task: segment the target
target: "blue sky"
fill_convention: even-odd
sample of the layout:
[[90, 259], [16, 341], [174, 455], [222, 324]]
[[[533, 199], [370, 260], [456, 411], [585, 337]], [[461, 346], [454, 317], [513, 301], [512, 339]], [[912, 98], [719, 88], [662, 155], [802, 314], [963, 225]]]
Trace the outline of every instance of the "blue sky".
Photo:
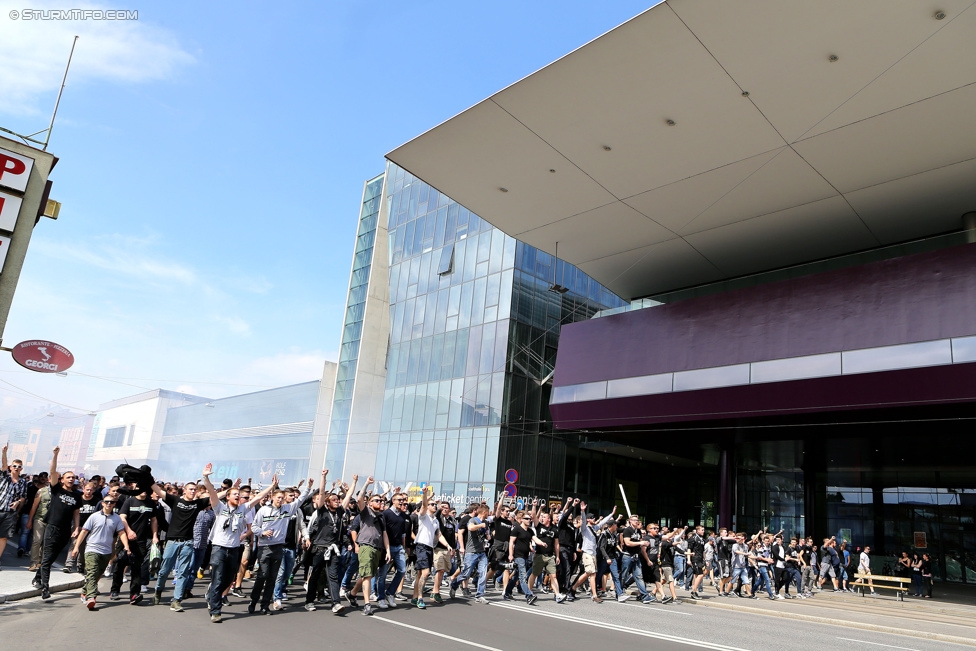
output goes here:
[[[37, 225], [3, 339], [6, 345], [33, 338], [51, 339], [71, 349], [78, 360], [67, 378], [35, 374], [18, 367], [7, 355], [0, 357], [0, 417], [16, 416], [46, 406], [45, 398], [88, 411], [104, 401], [159, 387], [216, 397], [319, 378], [323, 360], [336, 358], [362, 183], [384, 170], [384, 153], [647, 9], [653, 2], [439, 2], [205, 3], [136, 1], [121, 5], [4, 0], [0, 20], [0, 126], [26, 134], [46, 127], [73, 34], [81, 35], [49, 150], [59, 157], [52, 197], [64, 203], [58, 222], [44, 220]], [[138, 21], [10, 21], [10, 8], [136, 8]]]

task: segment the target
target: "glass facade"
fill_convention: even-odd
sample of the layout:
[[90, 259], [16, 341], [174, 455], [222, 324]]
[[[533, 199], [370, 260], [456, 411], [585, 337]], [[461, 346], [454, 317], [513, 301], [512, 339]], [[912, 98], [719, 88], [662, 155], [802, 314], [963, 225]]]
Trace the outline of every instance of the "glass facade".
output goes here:
[[[547, 491], [552, 483], [561, 483], [566, 451], [552, 435], [548, 408], [551, 378], [560, 325], [592, 317], [599, 310], [625, 303], [574, 267], [510, 237], [399, 167], [389, 164], [385, 194], [389, 244], [390, 331], [386, 382], [374, 476], [396, 485], [432, 483], [438, 494], [464, 500], [492, 499], [505, 468], [515, 468], [520, 472], [519, 490]], [[564, 295], [548, 290], [554, 282], [570, 289]]]
[[356, 372], [362, 337], [366, 303], [373, 259], [373, 253], [381, 202], [384, 174], [366, 182], [361, 207], [342, 334], [329, 433], [325, 456], [325, 467], [331, 469], [340, 477], [343, 471], [355, 383]]

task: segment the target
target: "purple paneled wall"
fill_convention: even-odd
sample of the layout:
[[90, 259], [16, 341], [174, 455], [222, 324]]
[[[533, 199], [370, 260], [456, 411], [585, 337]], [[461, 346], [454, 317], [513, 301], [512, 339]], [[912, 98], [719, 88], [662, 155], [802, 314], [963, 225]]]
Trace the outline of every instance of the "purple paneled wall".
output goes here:
[[976, 334], [976, 246], [966, 245], [728, 292], [562, 326], [553, 386], [566, 385], [831, 352], [956, 337]]

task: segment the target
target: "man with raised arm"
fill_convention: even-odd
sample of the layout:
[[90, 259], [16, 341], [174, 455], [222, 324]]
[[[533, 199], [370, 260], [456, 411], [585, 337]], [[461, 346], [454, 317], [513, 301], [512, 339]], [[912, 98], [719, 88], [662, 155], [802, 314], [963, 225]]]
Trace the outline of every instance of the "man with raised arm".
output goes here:
[[597, 521], [597, 514], [588, 512], [586, 502], [580, 502], [580, 506], [584, 515], [586, 523], [581, 529], [582, 539], [582, 557], [583, 573], [571, 588], [567, 585], [569, 593], [573, 594], [585, 583], [589, 581], [592, 600], [597, 603], [601, 603], [602, 599], [598, 594], [596, 581], [597, 563], [597, 536], [599, 531], [615, 518], [616, 510], [615, 505], [611, 513], [601, 520]]
[[208, 464], [203, 471], [203, 481], [216, 514], [214, 525], [211, 532], [212, 543], [211, 564], [211, 581], [207, 594], [207, 599], [211, 622], [219, 624], [222, 620], [222, 596], [233, 580], [240, 561], [239, 552], [242, 541], [250, 535], [250, 528], [247, 522], [247, 515], [254, 505], [259, 504], [270, 492], [277, 483], [277, 476], [273, 477], [272, 484], [248, 502], [241, 502], [240, 489], [232, 486], [226, 493], [222, 502], [209, 478], [212, 473], [212, 464]]
[[356, 539], [359, 550], [358, 554], [359, 562], [360, 576], [353, 588], [346, 595], [353, 607], [357, 606], [355, 596], [362, 588], [365, 602], [363, 609], [363, 615], [372, 615], [374, 610], [369, 601], [372, 581], [381, 565], [391, 559], [390, 544], [382, 515], [385, 500], [381, 494], [370, 495], [367, 501], [367, 489], [375, 480], [370, 475], [359, 494], [358, 501], [360, 527]]
[[18, 512], [24, 505], [29, 484], [27, 478], [21, 476], [23, 462], [19, 459], [14, 459], [12, 463], [8, 468], [7, 456], [8, 444], [5, 444], [2, 449], [2, 461], [0, 461], [0, 558], [4, 552], [7, 542], [7, 538], [15, 535], [18, 518]]
[[77, 537], [80, 529], [80, 509], [82, 502], [82, 493], [74, 487], [76, 476], [72, 471], [67, 471], [62, 475], [57, 472], [57, 461], [60, 448], [56, 446], [53, 451], [49, 474], [51, 482], [51, 503], [47, 516], [47, 526], [45, 531], [41, 564], [34, 579], [35, 587], [42, 589], [42, 600], [50, 599], [49, 584], [51, 567], [58, 556], [71, 539]]
[[[341, 501], [335, 492], [327, 492], [326, 485], [327, 469], [323, 469], [318, 493], [315, 498], [315, 508], [309, 521], [307, 537], [304, 544], [310, 550], [312, 557], [309, 573], [304, 607], [307, 612], [316, 610], [314, 603], [318, 588], [318, 582], [324, 566], [331, 601], [333, 614], [339, 615], [345, 608], [340, 601], [339, 568], [341, 561], [343, 540], [345, 533], [344, 515], [359, 478], [358, 474], [354, 474], [352, 482]], [[354, 600], [350, 599], [354, 606]]]
[[194, 549], [194, 535], [193, 530], [197, 515], [211, 505], [210, 496], [198, 497], [198, 485], [192, 481], [184, 484], [182, 497], [165, 492], [156, 482], [151, 485], [152, 492], [171, 509], [172, 514], [166, 536], [166, 544], [158, 576], [153, 600], [156, 605], [161, 604], [164, 587], [171, 571], [175, 572], [175, 585], [173, 597], [169, 608], [175, 612], [183, 612], [181, 603], [190, 584]]

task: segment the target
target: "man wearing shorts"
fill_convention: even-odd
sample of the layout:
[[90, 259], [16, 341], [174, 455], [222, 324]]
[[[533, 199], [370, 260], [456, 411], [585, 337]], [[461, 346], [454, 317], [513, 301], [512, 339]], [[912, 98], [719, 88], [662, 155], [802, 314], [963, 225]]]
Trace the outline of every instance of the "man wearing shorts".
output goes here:
[[597, 603], [602, 603], [602, 599], [598, 594], [596, 578], [597, 566], [597, 538], [598, 532], [612, 521], [616, 513], [616, 505], [610, 514], [598, 522], [596, 514], [588, 512], [586, 503], [581, 501], [580, 506], [586, 518], [586, 524], [580, 530], [582, 537], [582, 558], [583, 572], [575, 583], [568, 591], [571, 597], [585, 582], [589, 581], [591, 592], [591, 599]]
[[697, 525], [694, 532], [688, 539], [689, 550], [691, 557], [691, 569], [693, 577], [691, 596], [692, 600], [700, 600], [699, 590], [704, 578], [705, 570], [705, 550], [706, 542], [704, 536], [704, 525]]
[[449, 546], [440, 531], [437, 515], [437, 505], [429, 499], [433, 496], [433, 488], [429, 483], [422, 491], [422, 503], [418, 513], [415, 553], [416, 559], [415, 564], [416, 576], [414, 582], [411, 604], [420, 609], [425, 609], [426, 605], [423, 600], [423, 587], [429, 575], [434, 562], [434, 546], [439, 545], [445, 548]]
[[[662, 588], [662, 604], [667, 604], [676, 601], [677, 598], [674, 587], [674, 560], [676, 556], [676, 548], [673, 543], [684, 534], [685, 528], [679, 530], [675, 530], [662, 536], [660, 543], [659, 560], [659, 566]], [[664, 593], [664, 586], [670, 591], [670, 595]]]
[[439, 510], [437, 518], [440, 536], [434, 551], [434, 561], [435, 579], [432, 594], [434, 601], [440, 604], [443, 600], [439, 591], [445, 575], [452, 572], [452, 561], [457, 545], [457, 523], [451, 512], [450, 502], [442, 501], [439, 505]]
[[[834, 548], [836, 541], [832, 539], [825, 539], [822, 549], [823, 554], [821, 561], [819, 579], [819, 585], [821, 589], [827, 577], [829, 576], [833, 585], [834, 592], [839, 592], [838, 583], [837, 579], [838, 575], [835, 569], [835, 565], [839, 564], [839, 556]], [[837, 559], [836, 563], [834, 559]]]
[[375, 612], [369, 601], [372, 582], [381, 565], [391, 561], [390, 544], [383, 515], [385, 499], [379, 494], [370, 495], [367, 502], [367, 488], [375, 481], [371, 475], [366, 481], [357, 501], [360, 511], [359, 517], [360, 525], [356, 540], [359, 547], [359, 567], [360, 577], [347, 596], [352, 606], [356, 606], [355, 596], [362, 588], [365, 602], [362, 614], [369, 616]]
[[735, 537], [729, 535], [727, 528], [720, 528], [718, 536], [716, 540], [716, 556], [719, 580], [716, 587], [720, 596], [728, 596], [731, 589], [731, 571], [732, 547], [735, 542]]
[[541, 514], [536, 514], [532, 540], [535, 545], [535, 554], [532, 565], [532, 572], [529, 578], [529, 585], [533, 586], [539, 576], [544, 574], [549, 575], [556, 603], [563, 603], [568, 596], [561, 594], [556, 574], [556, 559], [559, 555], [558, 533], [551, 521], [550, 514], [546, 511], [542, 511]]
[[[731, 574], [729, 584], [729, 594], [742, 597], [741, 590], [745, 588], [746, 592], [745, 598], [750, 598], [752, 595], [752, 583], [749, 572], [749, 548], [746, 542], [746, 538], [744, 533], [737, 533], [735, 536], [735, 542], [732, 547], [732, 555], [730, 565]], [[740, 587], [736, 590], [737, 582]]]

